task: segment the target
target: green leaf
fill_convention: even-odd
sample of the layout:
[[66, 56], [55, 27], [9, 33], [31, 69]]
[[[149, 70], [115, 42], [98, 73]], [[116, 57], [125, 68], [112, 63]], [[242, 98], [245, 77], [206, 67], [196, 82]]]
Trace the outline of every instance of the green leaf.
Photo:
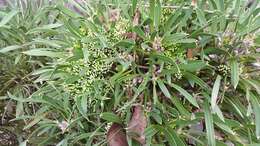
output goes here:
[[58, 44], [57, 43], [55, 40], [51, 40], [38, 38], [36, 39], [35, 39], [31, 42], [35, 44], [40, 44], [53, 47], [55, 48], [59, 48], [62, 46]]
[[215, 104], [214, 109], [212, 109], [214, 114], [215, 112], [219, 118], [224, 122], [225, 120], [223, 114], [218, 105], [216, 105]]
[[7, 14], [1, 21], [0, 23], [0, 27], [1, 27], [7, 24], [18, 12], [17, 10], [13, 10]]
[[26, 140], [22, 142], [18, 145], [21, 146], [26, 146], [27, 144], [27, 140]]
[[135, 44], [136, 43], [132, 40], [122, 40], [118, 42], [113, 46], [118, 47], [125, 47], [129, 48]]
[[171, 99], [171, 100], [175, 105], [182, 115], [186, 115], [184, 116], [189, 117], [190, 115], [190, 114], [183, 106], [179, 100], [179, 98], [178, 100], [175, 96], [171, 96], [167, 88], [164, 84], [163, 81], [159, 80], [157, 80], [158, 85], [161, 90], [165, 96]]
[[184, 71], [194, 72], [198, 71], [204, 68], [205, 66], [206, 68], [206, 63], [202, 61], [190, 61], [186, 64], [181, 64], [179, 65], [181, 69], [186, 70]]
[[136, 9], [137, 4], [137, 0], [132, 0], [132, 14], [134, 14]]
[[184, 33], [172, 33], [174, 34], [165, 33], [165, 36], [164, 34], [162, 42], [165, 43], [173, 44], [174, 43], [175, 45], [175, 42], [185, 38], [185, 36], [186, 38], [188, 34]]
[[162, 123], [162, 115], [158, 113], [154, 112], [150, 112], [152, 113], [150, 114], [151, 116], [155, 121], [161, 125]]
[[239, 63], [234, 59], [233, 58], [230, 62], [231, 70], [231, 82], [234, 88], [235, 90], [239, 82]]
[[63, 24], [57, 23], [53, 24], [49, 24], [37, 27], [29, 30], [27, 33], [28, 34], [36, 33], [41, 32], [46, 32], [46, 31], [61, 27]]
[[185, 116], [185, 117], [189, 118], [191, 114], [190, 113], [183, 105], [180, 101], [180, 99], [174, 96], [172, 96], [171, 100], [172, 102], [176, 107], [180, 113], [180, 114]]
[[238, 15], [239, 14], [240, 6], [240, 0], [235, 0], [233, 6], [234, 14]]
[[176, 40], [175, 43], [185, 43], [183, 44], [188, 43], [196, 43], [196, 39], [190, 39], [192, 38], [188, 39], [184, 39]]
[[22, 48], [22, 46], [16, 45], [11, 45], [13, 46], [8, 46], [4, 48], [0, 49], [0, 53], [5, 53], [16, 50]]
[[150, 74], [148, 73], [144, 75], [142, 83], [141, 83], [135, 92], [134, 96], [133, 97], [130, 102], [124, 103], [126, 104], [119, 109], [117, 110], [120, 111], [128, 107], [135, 102], [137, 98], [143, 91], [147, 89], [147, 84], [150, 80]]
[[113, 122], [121, 124], [122, 122], [120, 118], [121, 117], [119, 117], [113, 113], [107, 112], [103, 113], [101, 113], [100, 117], [105, 120], [111, 122]]
[[258, 94], [260, 94], [260, 83], [255, 80], [251, 79], [242, 80], [244, 81], [244, 82], [250, 85], [255, 89]]
[[171, 131], [167, 128], [161, 127], [163, 130], [163, 134], [164, 132], [165, 137], [167, 140], [169, 144], [169, 145], [174, 146], [178, 146], [175, 140], [175, 137], [173, 135], [172, 131]]
[[28, 129], [35, 125], [39, 122], [44, 118], [44, 115], [40, 114], [38, 115], [36, 115], [34, 119], [30, 122], [27, 124], [26, 125], [23, 129], [24, 130]]
[[232, 135], [236, 134], [235, 133], [230, 127], [224, 124], [217, 122], [214, 123], [223, 130], [227, 132]]
[[32, 56], [40, 56], [55, 57], [63, 57], [64, 55], [64, 53], [62, 52], [55, 52], [45, 48], [37, 48], [39, 49], [34, 49], [23, 52], [24, 54]]
[[224, 0], [216, 0], [216, 4], [219, 11], [224, 12]]
[[19, 102], [18, 100], [16, 107], [16, 117], [19, 117], [23, 115], [24, 113], [24, 111], [23, 102]]
[[258, 101], [256, 96], [252, 93], [250, 93], [250, 97], [252, 105], [253, 105], [253, 109], [255, 117], [256, 133], [257, 139], [260, 139], [260, 123], [259, 125], [260, 121], [260, 105], [259, 101]]
[[160, 25], [161, 15], [161, 10], [162, 12], [161, 8], [161, 4], [160, 0], [157, 0], [155, 5], [154, 14], [154, 24], [156, 29], [158, 29], [159, 25]]
[[76, 18], [81, 17], [79, 14], [74, 12], [67, 8], [62, 5], [58, 5], [57, 8], [57, 9], [61, 10], [59, 11], [66, 15], [71, 16], [69, 17]]
[[178, 22], [176, 21], [179, 17], [181, 14], [183, 9], [182, 9], [185, 4], [184, 2], [175, 12], [170, 15], [164, 26], [164, 31], [166, 32], [165, 35], [168, 34], [169, 34], [172, 32], [168, 30], [171, 30], [172, 26], [176, 23]]
[[256, 143], [254, 144], [246, 144], [243, 146], [260, 146], [260, 144]]
[[88, 48], [82, 48], [83, 55], [84, 57], [84, 61], [87, 62], [89, 61], [89, 58], [90, 54], [88, 50]]
[[218, 75], [214, 83], [213, 90], [212, 88], [211, 101], [211, 106], [213, 110], [217, 104], [218, 95], [221, 81], [221, 77], [222, 76]]
[[161, 131], [164, 133], [166, 138], [169, 143], [170, 146], [185, 146], [185, 144], [182, 140], [177, 134], [174, 129], [169, 126], [165, 125], [164, 127], [160, 127]]
[[78, 96], [76, 98], [75, 96], [75, 101], [77, 108], [78, 109], [80, 114], [84, 117], [87, 118], [86, 113], [83, 107], [82, 106], [82, 98], [84, 97]]
[[195, 98], [185, 90], [179, 86], [175, 84], [174, 85], [173, 83], [169, 85], [174, 88], [182, 94], [190, 103], [198, 108], [199, 108], [199, 106]]
[[65, 17], [63, 21], [63, 22], [65, 26], [67, 29], [67, 31], [68, 29], [70, 33], [71, 32], [75, 37], [80, 38], [81, 36], [81, 34], [77, 26], [75, 26], [75, 25], [72, 20], [73, 19], [68, 19], [67, 21]]
[[220, 31], [223, 31], [224, 32], [226, 28], [226, 23], [227, 23], [225, 15], [223, 15], [219, 17], [219, 25], [220, 29], [219, 27]]
[[184, 73], [185, 78], [186, 78], [193, 81], [201, 87], [201, 88], [207, 90], [205, 91], [210, 91], [211, 90], [209, 86], [206, 84], [208, 83], [206, 83], [200, 78], [196, 76], [191, 73], [187, 72]]
[[150, 13], [150, 18], [153, 19], [154, 19], [155, 3], [155, 0], [149, 0], [149, 6], [150, 10], [149, 8], [150, 12], [149, 15]]
[[213, 122], [213, 118], [211, 113], [210, 110], [209, 105], [207, 100], [204, 101], [204, 107], [203, 105], [205, 119], [206, 129], [208, 144], [210, 146], [216, 146], [215, 135]]
[[207, 20], [206, 20], [204, 12], [200, 9], [197, 8], [196, 11], [197, 16], [201, 26], [205, 26], [207, 24]]
[[138, 36], [145, 40], [146, 38], [145, 34], [142, 29], [138, 26], [134, 26], [136, 27], [133, 27], [133, 31], [136, 33], [137, 33]]
[[154, 136], [159, 130], [157, 129], [155, 125], [150, 125], [145, 129], [144, 133], [147, 138], [150, 138]]
[[157, 82], [159, 86], [159, 87], [163, 93], [166, 97], [171, 98], [171, 96], [167, 88], [164, 83], [160, 80], [157, 80]]
[[238, 107], [240, 107], [238, 103], [239, 102], [234, 101], [236, 100], [232, 101], [231, 99], [227, 99], [227, 100], [230, 104], [231, 105], [234, 107], [235, 111], [237, 111], [238, 114], [243, 118], [244, 118], [244, 116], [241, 110], [242, 109]]

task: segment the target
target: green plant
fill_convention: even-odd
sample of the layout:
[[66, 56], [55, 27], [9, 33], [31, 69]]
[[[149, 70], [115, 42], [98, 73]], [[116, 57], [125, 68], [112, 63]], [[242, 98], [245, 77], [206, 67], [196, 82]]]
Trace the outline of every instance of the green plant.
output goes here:
[[[0, 87], [1, 85], [0, 93], [1, 99], [0, 103], [1, 119], [0, 125], [4, 127], [13, 127], [12, 131], [21, 139], [27, 137], [27, 135], [22, 133], [22, 130], [25, 123], [21, 121], [17, 122], [9, 121], [13, 118], [17, 118], [29, 114], [33, 114], [37, 108], [37, 104], [32, 103], [27, 104], [22, 101], [40, 88], [42, 84], [34, 82], [38, 77], [31, 74], [36, 70], [44, 66], [48, 62], [52, 59], [47, 57], [49, 51], [53, 51], [57, 52], [60, 51], [61, 45], [59, 39], [61, 32], [57, 33], [56, 29], [62, 25], [57, 23], [55, 18], [57, 14], [47, 1], [34, 1], [22, 0], [18, 1], [14, 0], [4, 1], [5, 6], [1, 6], [0, 15], [0, 62], [1, 60], [0, 69]], [[35, 52], [35, 50], [39, 51], [37, 56], [27, 56]], [[30, 133], [28, 131], [24, 133]]]
[[[56, 34], [65, 34], [60, 41], [63, 48], [67, 48], [65, 53], [48, 52], [50, 58], [49, 63], [33, 73], [39, 77], [33, 82], [44, 84], [28, 98], [22, 100], [9, 95], [9, 98], [25, 103], [37, 103], [37, 112], [29, 116], [22, 116], [15, 119], [28, 121], [28, 125], [24, 129], [36, 127], [28, 139], [30, 143], [41, 145], [55, 144], [62, 145], [171, 145], [207, 145], [211, 146], [220, 145], [252, 145], [260, 143], [259, 98], [260, 93], [259, 68], [259, 51], [257, 52], [259, 45], [259, 2], [255, 0], [249, 8], [245, 1], [236, 0], [194, 1], [181, 2], [177, 5], [165, 5], [169, 2], [156, 0], [144, 1], [108, 1], [97, 1], [99, 2], [69, 1], [78, 11], [74, 12], [65, 8], [64, 3], [60, 2], [55, 5], [53, 10], [60, 15], [54, 19], [63, 25]], [[32, 57], [43, 53], [39, 50], [24, 53]]]

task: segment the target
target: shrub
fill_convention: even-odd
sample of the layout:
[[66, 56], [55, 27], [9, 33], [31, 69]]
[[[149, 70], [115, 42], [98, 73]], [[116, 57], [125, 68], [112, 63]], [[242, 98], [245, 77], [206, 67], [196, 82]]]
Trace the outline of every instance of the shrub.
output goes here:
[[[251, 145], [259, 143], [260, 133], [260, 118], [258, 113], [260, 109], [259, 98], [260, 93], [259, 68], [259, 1], [254, 1], [250, 6], [243, 1], [200, 1], [174, 2], [154, 0], [137, 2], [136, 0], [118, 2], [102, 1], [98, 2], [70, 1], [72, 3], [66, 3], [59, 2], [52, 6], [51, 11], [58, 15], [54, 20], [62, 24], [48, 40], [59, 39], [60, 50], [51, 49], [33, 49], [24, 53], [30, 57], [47, 56], [47, 63], [33, 73], [37, 78], [34, 82], [42, 86], [27, 98], [20, 100], [10, 95], [7, 97], [25, 104], [33, 103], [37, 105], [36, 112], [26, 116], [20, 116], [13, 120], [24, 119], [27, 123], [24, 129], [34, 129], [28, 140], [32, 143], [43, 145], [53, 144], [62, 145], [108, 145], [113, 146], [122, 145], [211, 145]], [[44, 36], [45, 29], [40, 31], [37, 36]], [[64, 7], [70, 5], [71, 10]]]

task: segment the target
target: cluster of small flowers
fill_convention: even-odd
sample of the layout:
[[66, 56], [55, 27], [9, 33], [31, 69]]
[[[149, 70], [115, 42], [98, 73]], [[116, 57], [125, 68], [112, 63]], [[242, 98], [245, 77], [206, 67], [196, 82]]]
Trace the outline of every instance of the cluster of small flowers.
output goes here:
[[222, 64], [218, 66], [217, 65], [217, 69], [222, 75], [226, 76], [230, 71], [230, 68], [226, 65]]
[[176, 44], [168, 46], [163, 45], [165, 49], [163, 53], [164, 53], [165, 56], [175, 59], [181, 60], [185, 58], [186, 56], [185, 51], [180, 51], [181, 49], [180, 45]]
[[[65, 84], [64, 86], [65, 88], [70, 94], [75, 95], [84, 93], [89, 92], [91, 92], [92, 88], [92, 84], [96, 81], [100, 80], [105, 78], [105, 74], [107, 74], [112, 66], [113, 65], [106, 60], [115, 54], [115, 51], [112, 50], [108, 48], [94, 48], [95, 44], [96, 43], [92, 42], [88, 44], [84, 44], [84, 45], [88, 45], [88, 49], [90, 56], [88, 62], [83, 59], [79, 59], [74, 61], [68, 62], [65, 65], [67, 66], [65, 70], [68, 73], [74, 76], [78, 77], [78, 79], [74, 82], [69, 84]], [[82, 45], [78, 45], [77, 47], [78, 47]]]
[[127, 32], [128, 27], [129, 29], [129, 21], [127, 19], [121, 18], [115, 23], [114, 29], [112, 29], [108, 30], [107, 34], [106, 34], [109, 39], [109, 42], [113, 44], [116, 43], [126, 36], [124, 36]]
[[174, 75], [176, 79], [180, 80], [183, 76], [183, 74], [179, 71], [177, 71]]
[[81, 35], [88, 35], [88, 30], [86, 28], [82, 27], [80, 27], [79, 30]]
[[115, 34], [114, 35], [118, 37], [120, 37], [121, 40], [122, 36], [122, 35], [126, 33], [129, 26], [129, 21], [126, 19], [122, 18], [116, 23], [115, 28]]
[[[89, 56], [87, 61], [83, 59], [68, 62], [66, 65], [67, 66], [65, 70], [68, 73], [79, 78], [75, 82], [68, 84], [65, 83], [64, 87], [70, 94], [75, 95], [84, 93], [89, 92], [93, 89], [93, 85], [96, 81], [105, 79], [105, 75], [108, 73], [112, 66], [112, 63], [107, 60], [115, 56], [118, 54], [120, 54], [117, 48], [112, 47], [106, 48], [99, 47], [99, 42], [93, 41], [86, 43], [81, 43], [80, 41], [76, 41], [73, 45], [73, 49], [80, 49], [84, 48], [88, 49]], [[124, 34], [126, 33], [129, 26], [127, 19], [121, 18], [114, 24], [116, 25], [107, 31], [104, 31], [103, 35], [106, 37], [110, 47], [116, 43], [124, 38]], [[82, 27], [79, 29], [81, 34], [87, 36], [91, 37], [95, 37], [92, 32]], [[106, 87], [104, 84], [104, 90]]]
[[[180, 51], [181, 48], [180, 47], [178, 44], [174, 44], [176, 45], [173, 45], [165, 47], [164, 54], [166, 56], [170, 58], [171, 58], [176, 61], [176, 63], [180, 62], [184, 62], [185, 60], [186, 54], [185, 56], [185, 51]], [[179, 80], [180, 79], [183, 77], [182, 73], [179, 71], [178, 71], [174, 74], [175, 78], [175, 79]], [[167, 64], [166, 67], [167, 68], [169, 69], [173, 67], [173, 65]]]
[[[180, 70], [176, 70], [178, 71], [174, 73], [174, 76], [176, 80], [178, 80], [182, 79], [183, 75]], [[170, 69], [174, 66], [173, 65], [167, 64], [166, 67], [166, 69]]]
[[173, 9], [169, 8], [164, 8], [163, 7], [162, 12], [161, 22], [164, 23], [168, 20], [169, 16], [173, 13]]

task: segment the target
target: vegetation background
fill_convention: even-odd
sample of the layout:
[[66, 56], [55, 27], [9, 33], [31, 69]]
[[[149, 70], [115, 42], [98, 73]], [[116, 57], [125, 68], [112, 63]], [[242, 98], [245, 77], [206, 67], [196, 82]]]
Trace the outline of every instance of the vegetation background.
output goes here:
[[53, 146], [82, 145], [137, 146], [141, 145], [162, 146], [183, 146], [187, 145], [206, 146], [260, 146], [260, 30], [260, 9], [259, 0], [129, 0], [17, 0], [0, 0], [0, 127], [0, 145], [17, 145], [21, 146], [32, 145]]

